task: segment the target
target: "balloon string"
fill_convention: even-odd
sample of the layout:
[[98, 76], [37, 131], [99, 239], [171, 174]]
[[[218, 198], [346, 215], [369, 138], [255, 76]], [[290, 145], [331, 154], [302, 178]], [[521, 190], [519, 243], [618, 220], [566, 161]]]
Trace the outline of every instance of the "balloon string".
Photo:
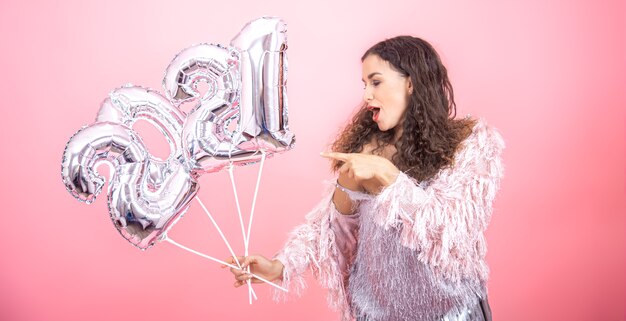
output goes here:
[[[239, 140], [247, 127], [249, 126], [252, 121], [256, 117], [249, 117], [246, 124], [242, 125], [241, 121], [242, 115], [240, 110], [239, 115], [239, 123], [235, 134], [231, 142], [228, 154], [228, 158], [232, 160], [232, 153], [236, 145], [234, 144], [239, 144]], [[248, 241], [243, 223], [243, 219], [241, 213], [240, 206], [233, 176], [233, 166], [232, 161], [229, 168], [229, 173], [230, 175], [237, 206], [240, 222], [245, 249], [245, 256], [248, 256]], [[252, 304], [252, 296], [257, 299], [256, 295], [252, 288], [250, 280], [248, 280], [249, 296], [249, 303]], [[248, 227], [248, 238], [250, 233], [250, 224]], [[260, 151], [262, 152], [263, 161], [265, 157], [264, 151]], [[248, 267], [247, 271], [250, 272], [250, 268]], [[257, 183], [257, 189], [258, 187], [258, 181]], [[255, 194], [255, 200], [256, 198], [256, 192]], [[255, 137], [255, 142], [257, 139]]]
[[[262, 149], [261, 152], [262, 156], [258, 174], [253, 201], [249, 218], [249, 222], [247, 230], [247, 235], [244, 240], [245, 256], [249, 256], [249, 247], [250, 235], [253, 218], [259, 188], [263, 170], [264, 166], [264, 162], [266, 158], [266, 154]], [[251, 286], [251, 282], [249, 279], [247, 283]], [[249, 267], [247, 272], [250, 272]], [[251, 294], [254, 295], [253, 291]]]
[[[233, 265], [221, 260], [199, 252], [178, 243], [172, 239], [166, 236], [163, 240], [168, 242], [182, 249], [202, 257], [224, 265], [236, 269], [241, 270], [241, 267]], [[272, 282], [252, 273], [251, 274], [252, 276], [274, 287], [283, 291], [288, 292], [288, 290]]]
[[241, 213], [241, 209], [237, 191], [236, 184], [234, 179], [234, 175], [233, 171], [235, 167], [231, 164], [228, 169], [230, 179], [235, 199], [240, 223], [244, 244], [248, 243], [247, 242], [245, 231], [242, 214]]
[[[238, 267], [241, 267], [239, 260], [238, 261], [237, 256], [233, 250], [230, 244], [221, 230], [219, 226], [201, 200], [197, 194], [195, 199], [196, 199], [201, 206], [205, 213], [209, 218], [221, 237], [224, 242], [228, 248]], [[252, 292], [256, 299], [256, 295], [252, 289], [251, 290]]]
[[[241, 228], [244, 245], [245, 251], [245, 256], [248, 256], [247, 249], [247, 241], [246, 234], [241, 211], [240, 203], [238, 198], [238, 194], [234, 177], [234, 167], [232, 163], [228, 169], [230, 179], [232, 188], [236, 203], [237, 210]], [[252, 285], [249, 279], [247, 283], [249, 291], [248, 292], [249, 300], [249, 304], [252, 304]], [[248, 267], [247, 271], [250, 272]], [[254, 295], [254, 296], [256, 300], [256, 295]]]
[[209, 218], [221, 237], [224, 242], [225, 243], [238, 266], [241, 267], [240, 263], [237, 258], [237, 257], [230, 244], [223, 233], [219, 227], [219, 226], [205, 206], [197, 194], [195, 199], [196, 199], [203, 209], [205, 213]]
[[249, 221], [247, 233], [247, 237], [245, 239], [245, 254], [247, 257], [248, 253], [250, 235], [256, 203], [259, 188], [263, 170], [264, 166], [264, 162], [266, 158], [266, 153], [263, 151], [261, 151], [262, 155], [256, 185], [254, 194], [253, 199]]

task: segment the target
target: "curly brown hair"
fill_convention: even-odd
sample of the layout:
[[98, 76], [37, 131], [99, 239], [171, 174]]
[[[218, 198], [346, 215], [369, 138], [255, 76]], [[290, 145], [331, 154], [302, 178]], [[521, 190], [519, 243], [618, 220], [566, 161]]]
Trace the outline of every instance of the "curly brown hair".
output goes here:
[[[383, 132], [378, 127], [364, 104], [338, 136], [332, 146], [333, 150], [338, 152], [353, 153], [361, 152], [366, 144], [371, 143], [376, 147], [372, 153], [381, 153], [385, 146], [393, 144], [397, 150], [391, 160], [400, 170], [419, 181], [427, 180], [433, 177], [443, 168], [453, 163], [455, 151], [463, 140], [469, 136], [476, 121], [470, 118], [456, 119], [456, 105], [454, 101], [453, 89], [447, 75], [447, 71], [435, 49], [427, 42], [419, 38], [408, 36], [398, 36], [378, 43], [366, 51], [360, 61], [364, 60], [370, 55], [376, 55], [387, 62], [397, 71], [410, 79], [414, 89], [411, 94], [402, 122], [402, 135], [394, 142], [394, 137], [397, 127]], [[332, 166], [334, 170], [338, 170], [342, 163], [336, 160]]]

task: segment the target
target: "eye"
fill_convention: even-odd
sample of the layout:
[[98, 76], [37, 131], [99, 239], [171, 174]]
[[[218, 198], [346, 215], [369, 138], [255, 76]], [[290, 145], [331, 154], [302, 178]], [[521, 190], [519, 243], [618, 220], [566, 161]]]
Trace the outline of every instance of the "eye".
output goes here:
[[[381, 81], [377, 80], [373, 80], [371, 83], [372, 86], [377, 87], [378, 87], [379, 84], [380, 86]], [[366, 83], [364, 83], [363, 89], [366, 89], [368, 84]]]

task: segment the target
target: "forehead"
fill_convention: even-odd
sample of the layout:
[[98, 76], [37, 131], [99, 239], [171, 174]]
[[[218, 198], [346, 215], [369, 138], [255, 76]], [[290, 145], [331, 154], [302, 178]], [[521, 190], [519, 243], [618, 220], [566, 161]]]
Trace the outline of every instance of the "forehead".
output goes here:
[[391, 66], [390, 63], [384, 60], [376, 55], [369, 55], [362, 61], [362, 74], [363, 80], [367, 79], [371, 75], [375, 73], [379, 73], [383, 76], [391, 75], [397, 73]]

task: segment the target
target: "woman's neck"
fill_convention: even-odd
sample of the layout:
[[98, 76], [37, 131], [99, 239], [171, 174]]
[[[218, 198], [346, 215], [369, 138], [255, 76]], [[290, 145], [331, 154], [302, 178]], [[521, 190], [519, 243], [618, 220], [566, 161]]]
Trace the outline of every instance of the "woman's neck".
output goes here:
[[392, 142], [394, 145], [399, 141], [402, 136], [404, 128], [403, 124], [404, 122], [405, 115], [401, 118], [400, 122], [391, 130], [394, 130], [394, 136]]
[[395, 129], [394, 136], [393, 141], [392, 139], [392, 144], [394, 144], [395, 145], [400, 139], [402, 135], [403, 129], [399, 124]]
[[389, 160], [392, 160], [392, 158], [395, 154], [397, 150], [394, 144], [381, 144], [377, 139], [373, 139], [368, 143], [363, 146], [362, 153], [376, 155], [383, 157]]

